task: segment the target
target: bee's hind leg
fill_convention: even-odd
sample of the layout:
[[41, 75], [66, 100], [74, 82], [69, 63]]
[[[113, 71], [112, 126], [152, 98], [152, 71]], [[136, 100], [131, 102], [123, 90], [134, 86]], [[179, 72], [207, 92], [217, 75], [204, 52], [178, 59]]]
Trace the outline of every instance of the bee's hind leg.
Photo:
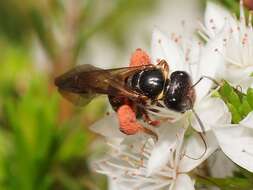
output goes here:
[[120, 131], [127, 135], [133, 135], [138, 133], [139, 132], [143, 132], [147, 134], [152, 136], [157, 142], [158, 138], [158, 137], [156, 133], [149, 129], [141, 125], [136, 118], [136, 114], [132, 108], [129, 105], [125, 104], [126, 105], [122, 105], [117, 111], [117, 114], [119, 122], [120, 127]]

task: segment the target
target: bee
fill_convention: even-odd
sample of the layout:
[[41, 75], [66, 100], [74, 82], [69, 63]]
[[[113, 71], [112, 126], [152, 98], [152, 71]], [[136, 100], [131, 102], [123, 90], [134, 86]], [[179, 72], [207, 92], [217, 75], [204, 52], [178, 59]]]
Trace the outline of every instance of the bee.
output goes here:
[[[95, 97], [102, 94], [107, 95], [112, 108], [117, 112], [124, 105], [129, 105], [136, 115], [155, 127], [159, 122], [150, 120], [147, 110], [149, 105], [155, 104], [159, 106], [165, 106], [169, 109], [178, 112], [183, 113], [192, 108], [195, 100], [195, 91], [193, 87], [190, 75], [184, 71], [174, 71], [169, 76], [169, 64], [164, 60], [162, 60], [156, 65], [151, 64], [129, 67], [110, 69], [103, 69], [87, 64], [77, 66], [65, 73], [55, 79], [55, 84], [58, 88], [59, 92], [68, 100], [76, 105], [84, 105], [90, 102]], [[139, 130], [130, 130], [122, 128], [119, 129], [124, 133], [130, 135], [134, 134]], [[137, 127], [150, 135], [156, 136], [151, 130], [144, 127]], [[161, 100], [165, 105], [158, 104]]]

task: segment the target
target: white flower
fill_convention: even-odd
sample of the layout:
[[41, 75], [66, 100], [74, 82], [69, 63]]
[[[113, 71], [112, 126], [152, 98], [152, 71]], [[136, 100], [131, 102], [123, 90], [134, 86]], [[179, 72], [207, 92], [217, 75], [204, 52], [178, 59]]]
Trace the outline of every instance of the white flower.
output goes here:
[[[245, 92], [248, 87], [253, 86], [253, 77], [251, 76], [253, 72], [253, 32], [251, 22], [251, 13], [248, 20], [246, 19], [244, 14], [243, 7], [243, 3], [241, 0], [240, 13], [240, 19], [238, 20], [227, 11], [223, 8], [213, 3], [209, 2], [206, 9], [205, 16], [205, 26], [201, 25], [204, 33], [200, 33], [203, 37], [209, 43], [213, 43], [213, 41], [216, 41], [216, 47], [213, 48], [213, 51], [216, 51], [223, 59], [223, 65], [221, 63], [217, 73], [217, 77], [221, 79], [225, 79], [235, 87], [239, 85]], [[212, 60], [213, 58], [211, 56], [206, 59]]]
[[94, 166], [96, 171], [109, 176], [115, 181], [111, 185], [111, 189], [129, 189], [152, 190], [159, 189], [182, 190], [190, 190], [194, 189], [194, 180], [186, 174], [199, 165], [212, 153], [216, 150], [217, 146], [215, 138], [209, 134], [207, 136], [207, 141], [208, 147], [204, 156], [201, 156], [205, 150], [203, 142], [200, 138], [201, 137], [193, 135], [183, 142], [186, 128], [179, 127], [183, 125], [182, 121], [179, 121], [170, 126], [162, 126], [158, 134], [160, 140], [156, 145], [152, 139], [145, 140], [138, 137], [124, 140], [118, 147], [118, 145], [110, 144], [114, 151], [105, 159], [95, 163]]
[[[186, 40], [181, 37], [174, 37], [170, 38], [162, 33], [156, 29], [153, 33], [152, 44], [152, 56], [153, 62], [157, 62], [157, 60], [165, 59], [169, 65], [170, 69], [170, 74], [175, 71], [186, 71], [191, 77], [194, 85], [202, 76], [206, 76], [214, 78], [217, 69], [222, 60], [218, 54], [211, 50], [218, 44], [215, 40], [211, 43], [204, 47], [203, 47], [197, 42], [193, 40]], [[205, 131], [211, 130], [211, 127], [217, 123], [230, 123], [231, 119], [231, 115], [229, 112], [227, 107], [221, 99], [211, 97], [210, 91], [213, 84], [213, 81], [206, 79], [204, 79], [194, 87], [196, 92], [196, 100], [194, 104], [194, 108], [204, 125]], [[179, 119], [185, 115], [191, 115], [191, 120], [190, 124], [198, 131], [202, 131], [199, 124], [194, 114], [193, 116], [191, 109], [184, 114], [176, 113], [173, 112], [167, 108], [162, 109], [157, 107], [161, 113], [153, 113], [164, 117], [174, 115], [175, 120]]]
[[[218, 67], [216, 74], [218, 78], [226, 80], [235, 87], [240, 86], [244, 93], [250, 87], [252, 87], [253, 81], [253, 77], [249, 75], [253, 74], [253, 32], [251, 22], [251, 14], [248, 20], [244, 17], [243, 5], [241, 0], [240, 9], [240, 19], [238, 20], [223, 8], [213, 3], [209, 2], [206, 9], [205, 16], [205, 26], [201, 26], [204, 32], [200, 34], [207, 40], [207, 46], [211, 43], [217, 45], [212, 48], [223, 60]], [[212, 129], [222, 150], [233, 162], [250, 171], [253, 172], [253, 132], [252, 128], [253, 118], [253, 114], [252, 112], [238, 124], [229, 124], [213, 125]], [[210, 56], [205, 58], [212, 61], [212, 56]]]
[[240, 166], [252, 172], [253, 172], [253, 112], [250, 112], [247, 117], [242, 120], [239, 124], [229, 124], [221, 126], [215, 129], [214, 130], [215, 135], [219, 142], [219, 144], [223, 152], [234, 162]]

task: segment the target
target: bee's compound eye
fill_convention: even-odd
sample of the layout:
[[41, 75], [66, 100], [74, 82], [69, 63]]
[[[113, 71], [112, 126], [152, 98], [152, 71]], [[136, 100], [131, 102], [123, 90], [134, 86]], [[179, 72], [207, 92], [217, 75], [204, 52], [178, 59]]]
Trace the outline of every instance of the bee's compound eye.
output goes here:
[[168, 108], [175, 111], [180, 112], [184, 111], [184, 106], [182, 105], [182, 101], [180, 97], [179, 97], [172, 95], [174, 94], [166, 93], [164, 97], [164, 103], [166, 106]]
[[163, 74], [161, 70], [159, 69], [154, 69], [152, 70], [147, 70], [142, 72], [139, 79], [139, 87], [142, 92], [147, 96], [150, 98], [154, 98], [159, 95], [162, 91], [164, 86], [164, 82], [165, 82]]
[[191, 108], [191, 103], [189, 99], [190, 98], [183, 97], [183, 98], [177, 95], [169, 94], [171, 93], [166, 93], [164, 97], [164, 103], [166, 106], [168, 108], [177, 112], [179, 112], [183, 113]]

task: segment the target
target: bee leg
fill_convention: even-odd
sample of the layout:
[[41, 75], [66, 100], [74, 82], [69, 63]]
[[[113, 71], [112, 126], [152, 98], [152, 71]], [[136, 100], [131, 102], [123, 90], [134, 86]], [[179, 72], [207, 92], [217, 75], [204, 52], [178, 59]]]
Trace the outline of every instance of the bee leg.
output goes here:
[[166, 122], [169, 124], [169, 123], [173, 123], [174, 119], [175, 118], [169, 117], [165, 118], [161, 118], [158, 120], [152, 120], [149, 116], [147, 112], [143, 112], [142, 115], [143, 116], [143, 120], [149, 124], [150, 125], [154, 127], [158, 127], [162, 124]]
[[158, 64], [156, 65], [162, 68], [164, 72], [164, 75], [167, 76], [168, 76], [169, 70], [169, 66], [167, 62], [165, 61], [167, 60], [161, 59], [163, 60], [159, 60]]
[[143, 127], [139, 130], [142, 131], [147, 134], [151, 136], [155, 141], [156, 143], [158, 140], [158, 135], [156, 133], [149, 129], [144, 127]]
[[159, 127], [160, 123], [161, 124], [160, 120], [153, 120], [151, 119], [146, 111], [143, 111], [142, 116], [143, 114], [143, 120], [149, 124], [150, 125], [154, 127]]
[[151, 135], [156, 141], [158, 138], [156, 133], [151, 130], [144, 127], [139, 123], [138, 122], [136, 118], [136, 114], [132, 108], [129, 105], [125, 104], [118, 108], [117, 113], [120, 127], [120, 131], [127, 135], [133, 135], [139, 132], [143, 132], [149, 135]]

